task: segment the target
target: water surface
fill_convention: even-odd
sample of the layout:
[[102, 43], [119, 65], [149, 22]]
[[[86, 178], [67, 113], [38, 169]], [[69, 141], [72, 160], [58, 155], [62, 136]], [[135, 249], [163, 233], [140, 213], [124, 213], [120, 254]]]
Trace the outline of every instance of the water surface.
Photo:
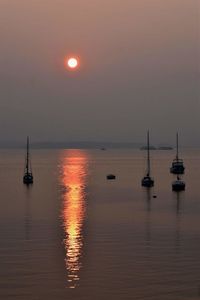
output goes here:
[[[200, 150], [184, 150], [181, 154], [185, 161], [186, 171], [184, 178], [186, 182], [186, 191], [177, 194], [171, 191], [171, 183], [174, 177], [169, 172], [170, 164], [174, 156], [174, 151], [152, 151], [152, 171], [155, 181], [155, 187], [149, 191], [141, 187], [140, 182], [145, 170], [145, 151], [135, 150], [32, 150], [32, 159], [35, 183], [28, 188], [22, 184], [24, 157], [24, 150], [0, 150], [0, 189], [1, 193], [0, 204], [0, 299], [40, 300], [85, 299], [136, 299], [169, 300], [200, 299], [200, 190], [199, 186], [200, 170]], [[117, 175], [116, 181], [107, 181], [106, 176], [109, 172]]]

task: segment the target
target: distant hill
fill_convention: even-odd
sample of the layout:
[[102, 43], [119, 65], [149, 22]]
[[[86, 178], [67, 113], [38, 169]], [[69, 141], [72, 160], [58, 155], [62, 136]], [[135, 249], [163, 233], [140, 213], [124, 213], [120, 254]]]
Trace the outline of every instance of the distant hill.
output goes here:
[[114, 149], [119, 148], [117, 149], [124, 148], [137, 148], [142, 144], [134, 143], [106, 142], [96, 142], [82, 141], [80, 142], [40, 142], [34, 143], [32, 144], [32, 148], [36, 148], [37, 149], [41, 148], [46, 149], [92, 149], [104, 149], [104, 150], [108, 148], [110, 149]]
[[[34, 149], [105, 149], [120, 149], [124, 148], [128, 149], [135, 148], [139, 148], [141, 145], [141, 143], [137, 143], [117, 142], [107, 142], [87, 141], [76, 141], [66, 142], [60, 141], [62, 142], [56, 142], [46, 141], [44, 142], [31, 142], [31, 148]], [[0, 142], [0, 148], [3, 149], [15, 149], [20, 148], [18, 149], [25, 148], [26, 146], [26, 140], [23, 142], [14, 142], [16, 141], [11, 142], [5, 141], [7, 142]]]

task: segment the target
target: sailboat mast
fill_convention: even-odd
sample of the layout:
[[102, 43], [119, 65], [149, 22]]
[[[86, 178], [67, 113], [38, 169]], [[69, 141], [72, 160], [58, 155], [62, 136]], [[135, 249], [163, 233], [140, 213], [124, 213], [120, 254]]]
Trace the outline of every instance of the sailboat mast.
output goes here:
[[150, 151], [149, 146], [150, 148], [149, 141], [149, 130], [147, 133], [147, 175], [150, 176]]
[[26, 173], [29, 173], [29, 138], [27, 135], [27, 149], [26, 162]]
[[178, 133], [177, 131], [176, 138], [176, 152], [177, 150], [176, 154], [176, 158], [178, 161], [178, 153], [179, 155], [178, 151], [179, 153], [178, 145], [179, 147], [178, 142]]

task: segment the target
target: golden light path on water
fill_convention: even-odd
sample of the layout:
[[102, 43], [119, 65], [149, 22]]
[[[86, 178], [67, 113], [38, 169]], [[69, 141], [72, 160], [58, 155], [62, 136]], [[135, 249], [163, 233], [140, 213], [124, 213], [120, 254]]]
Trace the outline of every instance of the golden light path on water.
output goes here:
[[65, 154], [63, 161], [62, 183], [64, 187], [63, 208], [63, 224], [65, 236], [64, 241], [66, 253], [66, 259], [65, 257], [67, 272], [68, 270], [68, 284], [69, 288], [75, 288], [77, 285], [80, 278], [79, 273], [81, 266], [80, 258], [82, 254], [83, 240], [83, 236], [82, 232], [85, 213], [85, 190], [87, 171], [87, 162], [88, 160], [86, 155], [83, 151], [75, 150], [68, 150]]

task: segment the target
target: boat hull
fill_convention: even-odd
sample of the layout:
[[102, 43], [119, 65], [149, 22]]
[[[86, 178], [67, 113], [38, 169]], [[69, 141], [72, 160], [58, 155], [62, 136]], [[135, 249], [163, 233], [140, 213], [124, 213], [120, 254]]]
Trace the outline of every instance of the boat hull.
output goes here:
[[184, 172], [185, 168], [183, 167], [171, 167], [170, 170], [171, 173], [174, 174], [184, 174]]
[[170, 170], [171, 173], [176, 174], [184, 174], [185, 166], [184, 168], [183, 160], [179, 159], [175, 159], [172, 163]]
[[185, 183], [181, 181], [182, 182], [178, 181], [176, 181], [172, 183], [172, 190], [175, 191], [184, 191], [185, 189]]
[[152, 178], [147, 176], [148, 177], [144, 177], [141, 182], [141, 185], [144, 187], [153, 187], [154, 185], [154, 180]]
[[33, 176], [30, 174], [25, 174], [23, 178], [23, 183], [26, 184], [33, 184]]

